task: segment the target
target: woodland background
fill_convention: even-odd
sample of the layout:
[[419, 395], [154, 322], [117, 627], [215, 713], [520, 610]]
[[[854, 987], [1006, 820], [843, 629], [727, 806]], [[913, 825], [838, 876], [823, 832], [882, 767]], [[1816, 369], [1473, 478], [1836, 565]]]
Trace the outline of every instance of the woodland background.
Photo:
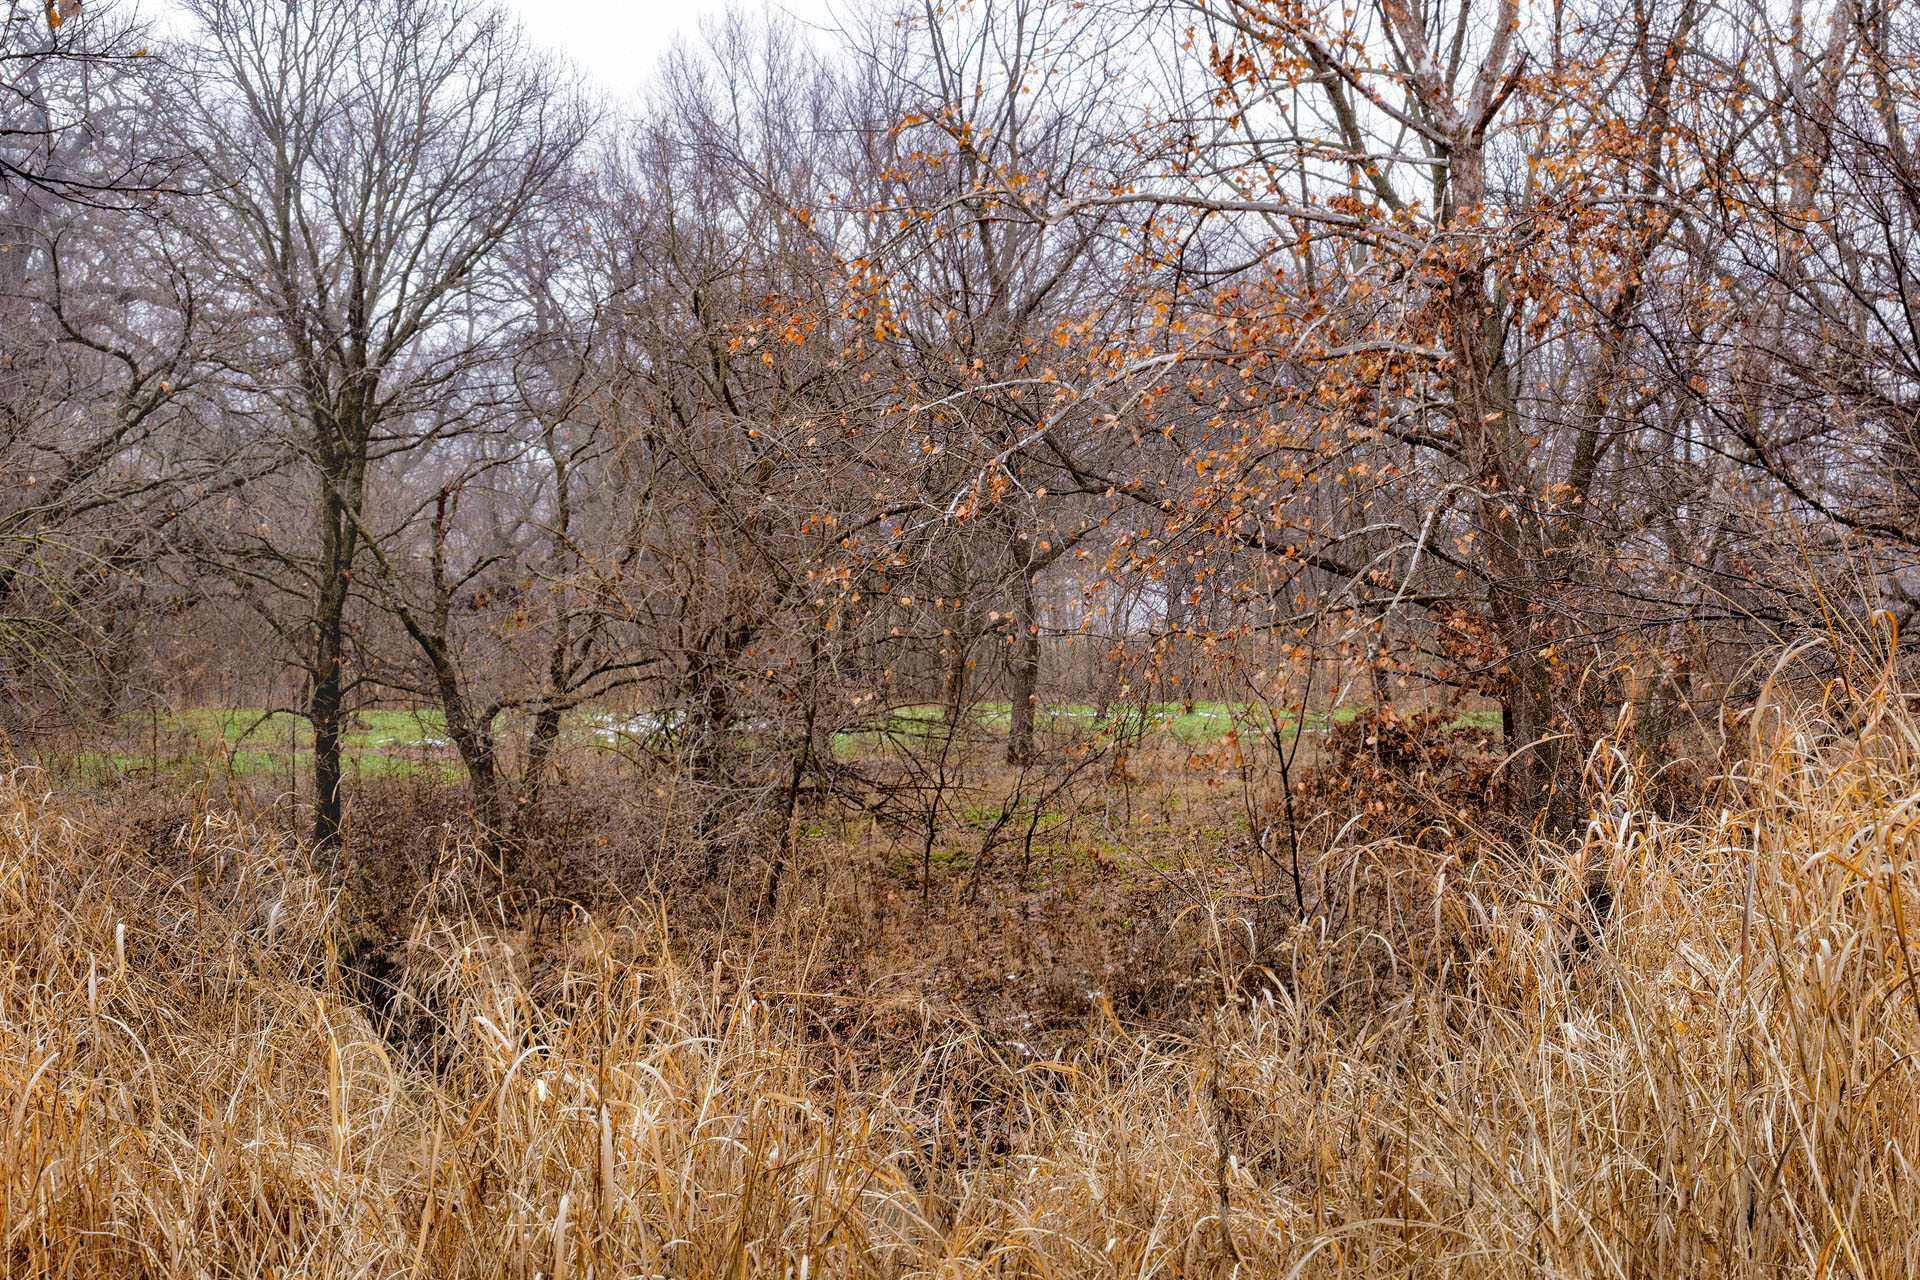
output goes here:
[[[1492, 809], [1548, 833], [1574, 825], [1588, 750], [1625, 713], [1647, 758], [1665, 764], [1758, 686], [1754, 658], [1811, 634], [1897, 630], [1914, 609], [1915, 482], [1915, 28], [1894, 7], [1655, 4], [1466, 7], [985, 3], [874, 14], [819, 56], [772, 17], [736, 16], [666, 60], [637, 114], [610, 111], [496, 12], [440, 3], [194, 3], [166, 43], [110, 10], [11, 9], [5, 54], [0, 713], [16, 753], [108, 733], [92, 764], [158, 767], [162, 727], [242, 750], [277, 735], [313, 841], [333, 847], [350, 825], [351, 733], [368, 710], [422, 711], [458, 766], [471, 819], [502, 849], [542, 828], [567, 771], [557, 754], [592, 713], [624, 794], [665, 797], [682, 857], [764, 860], [820, 805], [932, 821], [954, 737], [993, 721], [1011, 767], [1057, 787], [1064, 760], [1122, 750], [1127, 710], [1214, 703], [1268, 771], [1330, 713], [1496, 727]], [[1050, 708], [1085, 725], [1049, 747]]]
[[26, 1276], [1913, 1275], [1920, 989], [1911, 961], [1920, 742], [1911, 659], [1920, 581], [1920, 20], [1897, 0], [1180, 0], [987, 0], [858, 9], [827, 42], [743, 10], [663, 61], [638, 107], [614, 108], [500, 12], [461, 0], [184, 0], [158, 28], [111, 4], [8, 0], [0, 50], [0, 1271]]

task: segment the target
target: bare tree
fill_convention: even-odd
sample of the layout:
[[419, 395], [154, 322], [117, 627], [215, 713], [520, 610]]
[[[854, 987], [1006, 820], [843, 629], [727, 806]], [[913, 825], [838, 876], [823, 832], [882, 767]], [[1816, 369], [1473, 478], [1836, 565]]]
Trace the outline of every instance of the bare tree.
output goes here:
[[[341, 744], [349, 692], [363, 675], [352, 670], [356, 576], [369, 543], [392, 532], [369, 524], [369, 499], [391, 459], [460, 430], [434, 403], [492, 352], [506, 323], [499, 284], [503, 243], [570, 161], [589, 125], [498, 14], [437, 0], [408, 0], [375, 9], [352, 0], [265, 6], [230, 0], [190, 0], [199, 35], [182, 53], [195, 78], [191, 133], [213, 206], [199, 240], [210, 288], [230, 314], [252, 317], [240, 341], [220, 355], [229, 372], [224, 410], [243, 417], [308, 490], [303, 528], [267, 510], [236, 553], [257, 586], [257, 599], [307, 674], [303, 710], [314, 729], [315, 841], [329, 847], [342, 839]], [[447, 725], [477, 783], [492, 769], [487, 745], [470, 724]], [[410, 628], [441, 683], [451, 677], [429, 628]]]
[[1006, 759], [1021, 766], [1032, 761], [1042, 653], [1041, 576], [1103, 525], [1104, 504], [1090, 516], [1072, 501], [1081, 487], [1064, 461], [1097, 448], [1100, 399], [1086, 393], [1108, 372], [1089, 352], [1126, 326], [1141, 299], [1118, 207], [1067, 203], [1090, 186], [1123, 188], [1140, 162], [1123, 115], [1108, 106], [1124, 36], [1047, 0], [997, 0], [950, 11], [925, 4], [863, 47], [869, 184], [863, 198], [884, 214], [863, 254], [885, 269], [887, 351], [908, 401], [900, 425], [901, 444], [934, 460], [914, 481], [939, 521], [918, 527], [938, 537], [915, 552], [932, 560], [926, 595], [954, 595], [967, 602], [959, 627], [947, 627], [947, 699], [958, 706], [976, 636], [987, 631], [1004, 638], [1010, 711]]
[[155, 190], [175, 168], [177, 152], [144, 135], [139, 145], [124, 145], [129, 137], [152, 127], [156, 117], [141, 110], [148, 96], [138, 73], [147, 57], [145, 32], [138, 23], [113, 12], [79, 15], [80, 6], [8, 0], [0, 24], [0, 200], [11, 206], [8, 222], [22, 226], [24, 206], [66, 203], [124, 206]]
[[620, 292], [610, 336], [620, 371], [616, 388], [617, 463], [605, 473], [624, 487], [623, 602], [659, 699], [638, 745], [683, 778], [694, 830], [715, 864], [722, 853], [784, 839], [804, 779], [831, 773], [830, 730], [874, 673], [861, 651], [876, 612], [858, 547], [861, 532], [888, 518], [888, 489], [875, 466], [873, 424], [885, 408], [889, 384], [872, 380], [873, 330], [869, 284], [838, 255], [836, 241], [866, 214], [827, 198], [844, 153], [838, 79], [774, 26], [755, 30], [737, 19], [714, 32], [706, 52], [685, 51], [672, 62], [659, 99], [616, 172], [607, 251]]
[[0, 35], [0, 466], [13, 482], [0, 500], [0, 689], [15, 710], [35, 691], [71, 695], [87, 685], [111, 697], [116, 667], [114, 625], [137, 568], [150, 574], [169, 526], [208, 491], [206, 473], [174, 467], [166, 444], [181, 396], [196, 375], [197, 301], [169, 220], [179, 194], [162, 189], [176, 168], [176, 152], [153, 127], [166, 99], [165, 79], [140, 54], [138, 29], [91, 16], [44, 27], [59, 11], [16, 6]]

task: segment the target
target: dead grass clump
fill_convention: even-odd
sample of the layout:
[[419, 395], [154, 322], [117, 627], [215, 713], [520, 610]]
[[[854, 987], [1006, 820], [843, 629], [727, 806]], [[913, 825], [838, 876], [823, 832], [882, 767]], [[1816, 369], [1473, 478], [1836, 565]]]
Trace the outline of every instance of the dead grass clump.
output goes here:
[[[646, 912], [573, 917], [532, 975], [523, 938], [485, 925], [429, 885], [388, 998], [426, 1022], [433, 1053], [397, 1052], [341, 977], [338, 907], [292, 849], [240, 823], [203, 817], [184, 826], [172, 855], [158, 860], [15, 777], [0, 795], [0, 1189], [6, 1274], [43, 1276], [1477, 1276], [1910, 1275], [1920, 1263], [1913, 1178], [1920, 1155], [1920, 987], [1910, 966], [1920, 785], [1920, 726], [1886, 693], [1830, 722], [1818, 710], [1757, 715], [1753, 745], [1713, 813], [1675, 821], [1654, 810], [1625, 745], [1594, 756], [1596, 813], [1571, 849], [1434, 865], [1430, 928], [1381, 931], [1320, 916], [1285, 939], [1296, 978], [1217, 1005], [1192, 1035], [1140, 1038], [1114, 1020], [1053, 1057], [906, 1009], [898, 992], [877, 994], [890, 1052], [854, 1055], [844, 1041], [865, 1014], [737, 962], [679, 963], [667, 924]], [[1377, 948], [1395, 984], [1358, 1003], [1337, 991], [1340, 953]], [[1588, 909], [1587, 885], [1611, 894], [1604, 922]]]

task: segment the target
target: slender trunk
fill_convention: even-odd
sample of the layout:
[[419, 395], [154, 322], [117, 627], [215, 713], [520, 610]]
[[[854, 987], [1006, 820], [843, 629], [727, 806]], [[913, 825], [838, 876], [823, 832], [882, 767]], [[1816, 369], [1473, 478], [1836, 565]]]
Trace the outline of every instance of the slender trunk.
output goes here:
[[338, 850], [344, 838], [341, 749], [344, 729], [346, 613], [356, 538], [336, 483], [324, 482], [320, 502], [320, 582], [314, 609], [312, 683], [307, 712], [314, 731], [314, 765], [315, 806], [313, 836], [315, 847], [330, 854]]
[[[497, 753], [492, 728], [495, 712], [474, 713], [459, 680], [450, 644], [444, 632], [425, 634], [414, 634], [431, 668], [447, 734], [459, 754], [467, 776], [471, 810], [487, 852], [505, 874], [504, 798], [501, 787]], [[442, 613], [437, 621], [444, 625], [446, 617]]]
[[946, 680], [946, 704], [944, 712], [946, 723], [950, 726], [957, 726], [964, 709], [967, 684], [967, 666], [970, 637], [956, 629], [948, 655], [948, 670]]
[[468, 777], [471, 806], [483, 829], [483, 837], [492, 852], [499, 853], [506, 833], [503, 823], [503, 802], [496, 751], [490, 727], [468, 720], [457, 734], [449, 732], [460, 752]]
[[471, 806], [475, 818], [487, 832], [497, 834], [501, 826], [502, 809], [497, 756], [491, 728], [491, 716], [476, 716], [469, 707], [450, 662], [440, 662], [441, 654], [435, 654], [435, 677], [448, 737], [458, 751], [468, 777]]
[[[511, 820], [520, 850], [527, 855], [540, 846], [539, 838], [545, 829], [544, 792], [562, 721], [562, 710], [550, 702], [536, 714], [525, 745], [527, 753], [519, 805]], [[545, 859], [549, 877], [557, 883], [561, 870], [554, 846], [548, 845]]]
[[[1479, 480], [1477, 523], [1483, 546], [1490, 550], [1488, 608], [1503, 649], [1507, 676], [1501, 691], [1511, 782], [1510, 815], [1556, 833], [1567, 828], [1572, 798], [1557, 791], [1560, 756], [1553, 715], [1552, 635], [1536, 608], [1545, 583], [1550, 581], [1542, 513], [1537, 503], [1511, 367], [1504, 361], [1504, 301], [1486, 285], [1489, 262], [1477, 241], [1465, 248], [1452, 274], [1447, 340], [1453, 357], [1452, 380], [1456, 420], [1471, 449]], [[1477, 138], [1455, 144], [1449, 176], [1461, 221], [1471, 224], [1485, 194], [1485, 161]]]
[[[397, 590], [391, 599], [401, 624], [417, 644], [429, 668], [448, 738], [458, 751], [468, 779], [471, 811], [489, 852], [504, 871], [503, 799], [492, 728], [497, 708], [476, 715], [462, 683], [455, 654], [452, 625], [453, 583], [447, 572], [445, 548], [448, 525], [457, 496], [449, 486], [439, 493], [431, 526], [430, 568], [433, 593], [431, 614], [422, 618]], [[375, 555], [391, 574], [383, 554], [376, 547]]]
[[701, 655], [689, 681], [690, 700], [687, 710], [688, 761], [690, 778], [703, 788], [721, 783], [729, 728], [733, 719], [731, 698], [724, 671], [713, 669], [718, 665]]
[[964, 708], [967, 683], [968, 658], [974, 632], [971, 604], [961, 604], [971, 600], [966, 574], [966, 563], [963, 549], [956, 546], [951, 557], [949, 590], [956, 605], [955, 622], [948, 637], [945, 718], [949, 727], [957, 726]]
[[1026, 550], [1026, 539], [1018, 543], [1022, 563], [1016, 582], [1015, 594], [1013, 651], [1011, 663], [1011, 707], [1007, 757], [1008, 763], [1021, 766], [1031, 764], [1034, 757], [1034, 727], [1040, 666], [1040, 651], [1034, 570]]
[[343, 828], [341, 744], [343, 733], [343, 699], [337, 664], [329, 662], [326, 675], [315, 681], [306, 711], [314, 733], [314, 782], [316, 799], [314, 816], [313, 839], [317, 849], [330, 853], [337, 851], [343, 840]]
[[566, 452], [558, 445], [551, 422], [544, 431], [546, 450], [553, 463], [555, 502], [553, 559], [557, 582], [553, 595], [553, 637], [548, 651], [546, 702], [534, 717], [527, 739], [519, 828], [524, 832], [537, 820], [552, 756], [560, 732], [562, 716], [561, 701], [569, 694], [569, 660], [573, 648], [570, 570], [574, 568], [571, 522], [571, 473]]
[[550, 765], [561, 727], [562, 713], [557, 707], [550, 705], [541, 709], [534, 718], [528, 736], [523, 796], [525, 801], [524, 816], [530, 822], [542, 802]]
[[1561, 757], [1553, 706], [1552, 671], [1539, 646], [1543, 642], [1532, 628], [1524, 600], [1496, 589], [1492, 614], [1507, 653], [1508, 678], [1501, 692], [1505, 750], [1511, 757], [1507, 770], [1511, 780], [1509, 814], [1554, 834], [1570, 826], [1571, 797], [1561, 794], [1558, 786]]
[[562, 701], [568, 694], [568, 660], [572, 648], [571, 615], [566, 599], [566, 590], [563, 586], [556, 594], [554, 619], [555, 631], [548, 658], [546, 702], [534, 716], [527, 738], [525, 770], [522, 782], [520, 827], [523, 831], [536, 821], [562, 722]]
[[764, 894], [765, 905], [769, 910], [777, 906], [779, 889], [783, 873], [795, 861], [798, 819], [802, 789], [811, 765], [818, 725], [819, 699], [818, 669], [819, 643], [816, 638], [809, 647], [809, 673], [816, 678], [810, 680], [804, 724], [793, 759], [789, 784], [783, 807], [781, 833], [771, 861]]
[[1514, 741], [1506, 749], [1519, 752], [1511, 767], [1515, 771], [1514, 814], [1531, 821], [1538, 815], [1543, 833], [1562, 833], [1570, 826], [1571, 798], [1561, 793], [1559, 774], [1561, 743], [1555, 737], [1557, 730], [1552, 709], [1550, 678], [1543, 663], [1536, 660], [1515, 664], [1512, 690], [1507, 696], [1511, 703]]

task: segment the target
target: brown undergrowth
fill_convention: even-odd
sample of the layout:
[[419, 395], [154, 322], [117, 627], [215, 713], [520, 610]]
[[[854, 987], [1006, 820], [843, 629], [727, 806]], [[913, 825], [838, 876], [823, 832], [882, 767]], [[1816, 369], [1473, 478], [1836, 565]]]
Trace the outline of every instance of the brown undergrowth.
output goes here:
[[[857, 990], [826, 980], [801, 897], [733, 947], [689, 948], [655, 909], [555, 910], [540, 940], [478, 898], [457, 845], [421, 886], [390, 972], [356, 968], [346, 905], [268, 825], [191, 809], [166, 847], [16, 773], [0, 798], [0, 1209], [5, 1274], [25, 1276], [1471, 1276], [1912, 1275], [1919, 1233], [1911, 1181], [1920, 1150], [1912, 837], [1920, 818], [1920, 726], [1888, 688], [1839, 715], [1762, 708], [1718, 807], [1688, 819], [1654, 812], [1624, 734], [1594, 755], [1592, 819], [1566, 848], [1495, 849], [1469, 863], [1414, 845], [1330, 850], [1328, 857], [1433, 878], [1393, 922], [1311, 913], [1250, 959], [1232, 893], [1183, 909], [1207, 992], [1181, 1028], [1139, 1026], [1097, 991], [1077, 1032], [1035, 1052], [900, 984]], [[1251, 961], [1279, 978], [1253, 987], [1236, 980]]]

